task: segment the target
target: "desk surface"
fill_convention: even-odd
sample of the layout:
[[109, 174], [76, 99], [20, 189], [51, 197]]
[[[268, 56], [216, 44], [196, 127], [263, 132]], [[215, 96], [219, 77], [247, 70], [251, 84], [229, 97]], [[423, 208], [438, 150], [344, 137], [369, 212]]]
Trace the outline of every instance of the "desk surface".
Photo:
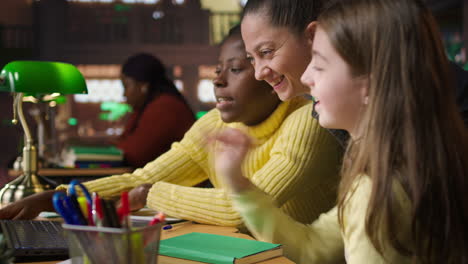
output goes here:
[[[254, 239], [246, 234], [239, 233], [237, 228], [231, 227], [226, 227], [207, 225], [198, 224], [194, 224], [190, 222], [185, 222], [178, 224], [174, 224], [172, 229], [167, 230], [163, 230], [161, 234], [161, 239], [165, 239], [184, 234], [192, 232], [198, 232], [216, 234], [237, 237], [249, 239]], [[285, 257], [277, 257], [266, 261], [258, 262], [258, 264], [293, 264], [295, 263]], [[55, 264], [61, 261], [52, 261], [48, 262], [44, 262], [22, 263], [23, 264]]]
[[[121, 174], [134, 171], [129, 167], [120, 167], [118, 168], [94, 168], [90, 169], [86, 168], [43, 168], [39, 169], [38, 174], [42, 176], [50, 177], [73, 176], [106, 176], [110, 175]], [[20, 175], [22, 171], [14, 170], [9, 170], [8, 173], [10, 177], [16, 177]]]

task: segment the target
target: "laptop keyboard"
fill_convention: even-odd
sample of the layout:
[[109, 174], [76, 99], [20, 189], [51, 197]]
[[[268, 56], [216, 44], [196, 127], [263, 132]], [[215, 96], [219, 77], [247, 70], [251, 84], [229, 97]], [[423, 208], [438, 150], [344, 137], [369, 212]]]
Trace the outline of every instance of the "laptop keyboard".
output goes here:
[[4, 233], [8, 233], [7, 237], [9, 237], [12, 247], [17, 249], [22, 248], [46, 249], [47, 248], [67, 248], [67, 241], [64, 236], [62, 227], [60, 222], [54, 221], [43, 221], [21, 220], [1, 220], [0, 222]]

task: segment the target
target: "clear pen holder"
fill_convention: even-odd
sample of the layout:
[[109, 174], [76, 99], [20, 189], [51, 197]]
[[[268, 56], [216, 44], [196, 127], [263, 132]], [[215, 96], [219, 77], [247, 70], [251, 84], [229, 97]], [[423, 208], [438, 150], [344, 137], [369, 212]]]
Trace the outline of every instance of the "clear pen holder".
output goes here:
[[72, 264], [100, 264], [104, 263], [125, 264], [133, 263], [138, 264], [156, 264], [157, 259], [161, 229], [162, 223], [140, 228], [134, 228], [130, 229], [103, 227], [86, 226], [63, 224], [63, 227], [68, 240], [70, 258]]

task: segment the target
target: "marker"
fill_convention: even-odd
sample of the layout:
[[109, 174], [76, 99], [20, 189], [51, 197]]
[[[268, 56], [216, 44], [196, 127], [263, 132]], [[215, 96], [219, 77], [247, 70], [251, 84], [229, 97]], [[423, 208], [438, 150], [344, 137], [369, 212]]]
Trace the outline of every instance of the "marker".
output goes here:
[[130, 209], [129, 198], [127, 190], [121, 193], [121, 206], [118, 210], [118, 218], [120, 223], [122, 227], [127, 228], [131, 228], [131, 222], [129, 221]]
[[83, 214], [85, 218], [88, 218], [88, 208], [87, 201], [86, 197], [82, 196], [78, 197], [77, 196], [77, 200], [79, 204], [80, 209]]
[[155, 216], [149, 223], [150, 226], [160, 223], [163, 223], [165, 221], [165, 217], [164, 213], [161, 212], [155, 215]]

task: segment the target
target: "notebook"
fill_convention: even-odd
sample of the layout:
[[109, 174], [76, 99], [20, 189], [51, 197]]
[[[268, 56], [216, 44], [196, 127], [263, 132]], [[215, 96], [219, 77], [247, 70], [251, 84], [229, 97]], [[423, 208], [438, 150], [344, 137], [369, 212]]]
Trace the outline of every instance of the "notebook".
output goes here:
[[179, 236], [161, 240], [159, 250], [159, 259], [160, 264], [180, 264], [185, 263], [189, 264], [202, 263], [227, 264], [250, 264], [280, 256], [282, 256], [283, 250], [281, 245], [241, 238], [219, 235], [193, 232]]
[[64, 237], [63, 230], [61, 226], [61, 222], [53, 221], [11, 220], [0, 220], [1, 232], [4, 234], [8, 247], [14, 251], [15, 262], [40, 261], [64, 259], [68, 258], [68, 247], [66, 238]]

